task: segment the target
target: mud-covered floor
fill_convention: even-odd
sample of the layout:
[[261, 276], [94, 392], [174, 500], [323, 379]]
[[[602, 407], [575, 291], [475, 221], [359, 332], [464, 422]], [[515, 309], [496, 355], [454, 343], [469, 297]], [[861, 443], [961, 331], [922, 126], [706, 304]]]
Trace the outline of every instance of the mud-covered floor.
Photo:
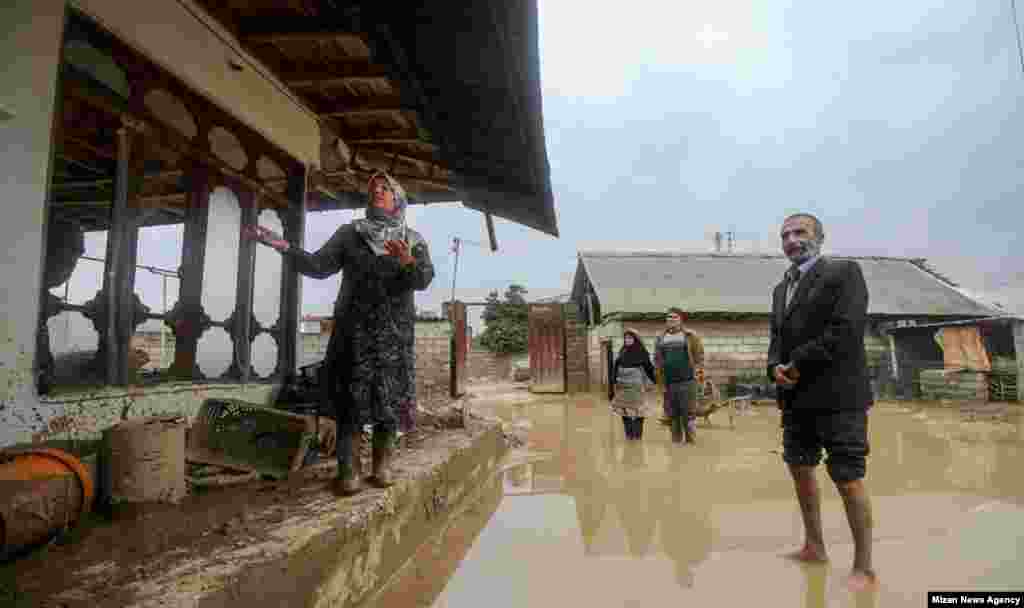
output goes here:
[[525, 438], [525, 445], [511, 453], [503, 477], [477, 506], [461, 514], [447, 531], [423, 547], [413, 562], [376, 600], [374, 608], [508, 606], [771, 606], [808, 608], [830, 606], [925, 606], [927, 590], [1024, 590], [1024, 418], [1018, 405], [994, 419], [968, 421], [958, 409], [927, 404], [879, 403], [870, 416], [871, 450], [867, 481], [873, 497], [875, 520], [874, 560], [881, 586], [876, 593], [851, 594], [843, 584], [852, 560], [852, 544], [839, 497], [822, 469], [818, 474], [824, 490], [823, 516], [831, 563], [809, 567], [779, 557], [799, 545], [801, 525], [790, 482], [781, 458], [779, 420], [775, 407], [759, 407], [729, 428], [728, 416], [713, 417], [711, 428], [699, 424], [697, 446], [672, 446], [667, 429], [648, 420], [641, 443], [625, 442], [620, 421], [609, 413], [606, 402], [592, 395], [577, 398], [531, 395], [512, 386], [475, 387], [474, 411], [499, 417]]
[[[148, 580], [183, 557], [206, 554], [228, 542], [238, 546], [254, 546], [268, 540], [279, 525], [287, 519], [299, 517], [312, 501], [333, 498], [329, 484], [336, 472], [333, 456], [282, 481], [258, 480], [236, 485], [193, 490], [179, 505], [148, 505], [130, 510], [124, 509], [113, 518], [91, 514], [68, 536], [36, 549], [17, 559], [0, 564], [0, 606], [34, 607], [98, 605], [124, 606], [133, 599], [132, 584]], [[397, 456], [423, 449], [424, 444], [448, 431], [444, 426], [451, 421], [424, 417], [417, 429], [400, 440]], [[382, 490], [368, 489], [344, 503], [354, 507], [364, 501], [372, 501]], [[364, 472], [369, 473], [369, 449], [364, 447]]]

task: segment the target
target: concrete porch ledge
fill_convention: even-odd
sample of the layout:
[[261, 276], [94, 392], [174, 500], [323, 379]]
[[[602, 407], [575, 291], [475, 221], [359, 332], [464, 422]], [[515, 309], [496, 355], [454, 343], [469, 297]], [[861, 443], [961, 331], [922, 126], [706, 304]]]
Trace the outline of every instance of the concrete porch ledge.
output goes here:
[[[192, 541], [141, 559], [130, 559], [120, 546], [109, 557], [67, 561], [74, 574], [65, 579], [72, 582], [45, 599], [39, 606], [200, 607], [356, 607], [380, 589], [425, 540], [442, 529], [450, 513], [471, 500], [495, 473], [508, 447], [498, 425], [471, 419], [467, 430], [446, 431], [425, 440], [423, 444], [400, 455], [396, 462], [397, 483], [387, 490], [370, 489], [352, 498], [337, 498], [328, 491], [327, 482], [334, 472], [328, 469], [305, 473], [305, 479], [287, 481], [288, 495], [275, 504], [266, 499], [247, 503], [260, 488], [239, 492], [232, 507], [243, 514], [223, 523], [201, 518], [209, 527]], [[131, 536], [160, 534], [159, 524], [143, 516], [120, 534], [118, 544], [144, 544]], [[82, 543], [107, 544], [93, 535]], [[60, 558], [46, 561], [46, 567], [60, 567]], [[270, 486], [272, 492], [285, 486]]]

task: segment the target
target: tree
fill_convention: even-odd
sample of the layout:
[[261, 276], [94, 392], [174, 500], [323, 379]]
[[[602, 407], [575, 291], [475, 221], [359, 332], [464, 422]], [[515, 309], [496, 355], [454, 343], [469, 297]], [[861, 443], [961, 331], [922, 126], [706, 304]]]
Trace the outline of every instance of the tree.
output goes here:
[[506, 303], [511, 304], [525, 306], [527, 303], [524, 296], [528, 293], [526, 288], [517, 284], [511, 284], [504, 294], [505, 300]]
[[482, 318], [485, 323], [491, 322], [497, 319], [498, 315], [498, 307], [500, 306], [501, 302], [497, 291], [493, 291], [486, 297], [486, 303]]
[[492, 352], [506, 354], [526, 352], [528, 345], [528, 307], [525, 297], [527, 289], [521, 285], [511, 284], [504, 294], [504, 299], [499, 299], [498, 294], [495, 290], [488, 296], [486, 306], [482, 317], [485, 323], [485, 328], [479, 339], [481, 345]]

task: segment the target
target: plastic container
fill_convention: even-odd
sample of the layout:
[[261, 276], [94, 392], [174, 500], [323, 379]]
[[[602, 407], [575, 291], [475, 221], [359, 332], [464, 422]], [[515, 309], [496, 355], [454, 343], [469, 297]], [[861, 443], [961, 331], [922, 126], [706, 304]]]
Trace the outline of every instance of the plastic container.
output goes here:
[[47, 540], [63, 530], [73, 527], [91, 507], [94, 495], [94, 489], [91, 475], [81, 461], [71, 454], [55, 448], [21, 448], [0, 453], [0, 555], [6, 556]]

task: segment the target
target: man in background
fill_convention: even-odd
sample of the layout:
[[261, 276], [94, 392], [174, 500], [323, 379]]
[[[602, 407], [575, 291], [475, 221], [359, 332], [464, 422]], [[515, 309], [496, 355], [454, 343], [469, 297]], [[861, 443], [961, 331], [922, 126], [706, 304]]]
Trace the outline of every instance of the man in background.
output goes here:
[[695, 440], [695, 425], [690, 424], [690, 411], [697, 394], [698, 383], [702, 383], [704, 378], [704, 351], [702, 339], [694, 332], [683, 325], [686, 313], [679, 308], [673, 307], [668, 309], [666, 316], [667, 329], [663, 335], [658, 338], [655, 351], [655, 366], [661, 370], [665, 382], [664, 395], [664, 412], [670, 423], [673, 444], [686, 442], [692, 444]]

